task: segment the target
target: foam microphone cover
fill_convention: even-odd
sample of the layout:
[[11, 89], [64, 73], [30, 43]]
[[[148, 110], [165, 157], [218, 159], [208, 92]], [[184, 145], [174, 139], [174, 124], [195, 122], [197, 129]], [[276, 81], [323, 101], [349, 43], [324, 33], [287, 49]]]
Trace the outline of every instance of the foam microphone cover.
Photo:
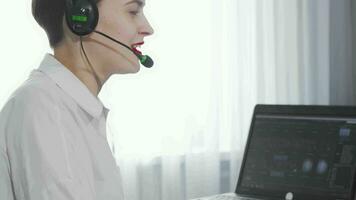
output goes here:
[[141, 63], [142, 65], [148, 68], [151, 68], [154, 64], [154, 60], [153, 62], [152, 58], [147, 55], [144, 55], [147, 57], [143, 63]]

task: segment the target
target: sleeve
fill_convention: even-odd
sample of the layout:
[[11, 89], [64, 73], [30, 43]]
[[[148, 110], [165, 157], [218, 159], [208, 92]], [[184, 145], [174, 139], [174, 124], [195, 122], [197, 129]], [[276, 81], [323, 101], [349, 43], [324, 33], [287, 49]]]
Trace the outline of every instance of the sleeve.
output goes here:
[[8, 152], [7, 151], [10, 169], [10, 176], [12, 180], [13, 188], [13, 192], [16, 200], [90, 200], [93, 198], [87, 188], [84, 188], [72, 173], [68, 157], [68, 151], [61, 128], [61, 124], [59, 124], [59, 109], [55, 104], [56, 100], [42, 92], [34, 91], [28, 91], [16, 98], [14, 105], [9, 115], [6, 129]]
[[13, 193], [10, 176], [9, 172], [9, 168], [8, 161], [6, 154], [3, 150], [4, 149], [0, 149], [0, 199], [13, 200], [15, 200], [13, 194]]

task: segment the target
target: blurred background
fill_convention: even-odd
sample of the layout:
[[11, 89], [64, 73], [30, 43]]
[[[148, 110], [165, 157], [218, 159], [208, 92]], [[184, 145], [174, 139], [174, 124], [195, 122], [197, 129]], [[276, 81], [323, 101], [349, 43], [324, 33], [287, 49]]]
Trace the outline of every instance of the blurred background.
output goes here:
[[[235, 189], [246, 138], [253, 109], [256, 103], [283, 104], [356, 105], [356, 99], [356, 38], [356, 2], [351, 0], [210, 0], [146, 0], [145, 14], [155, 30], [154, 35], [146, 39], [143, 51], [151, 56], [156, 62], [153, 69], [143, 69], [136, 75], [113, 75], [103, 88], [99, 97], [110, 110], [107, 127], [108, 142], [123, 176], [126, 199], [131, 200], [151, 199], [160, 200], [179, 200], [211, 195], [223, 192], [231, 192]], [[0, 14], [1, 23], [0, 96], [1, 108], [9, 96], [28, 76], [30, 72], [38, 66], [46, 52], [52, 52], [48, 44], [46, 34], [36, 23], [31, 14], [31, 0], [26, 0], [6, 1], [6, 7]]]

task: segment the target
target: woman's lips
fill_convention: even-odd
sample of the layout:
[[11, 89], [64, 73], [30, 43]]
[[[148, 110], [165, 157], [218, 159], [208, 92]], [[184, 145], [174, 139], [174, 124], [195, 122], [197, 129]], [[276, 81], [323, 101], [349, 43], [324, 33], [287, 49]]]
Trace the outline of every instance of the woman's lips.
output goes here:
[[142, 54], [142, 52], [140, 50], [136, 49], [145, 43], [143, 42], [139, 42], [141, 43], [136, 43], [132, 45], [132, 48], [135, 53], [143, 55]]
[[143, 53], [136, 48], [133, 48], [133, 51], [137, 54], [141, 54]]

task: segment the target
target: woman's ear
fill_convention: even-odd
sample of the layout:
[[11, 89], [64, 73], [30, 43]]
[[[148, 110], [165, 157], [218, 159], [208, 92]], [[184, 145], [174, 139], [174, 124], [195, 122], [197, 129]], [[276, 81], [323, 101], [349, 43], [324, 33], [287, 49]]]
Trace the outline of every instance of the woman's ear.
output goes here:
[[70, 30], [66, 21], [66, 16], [64, 15], [62, 20], [63, 32], [63, 41], [65, 40], [67, 41], [71, 41], [69, 42], [75, 43], [79, 42], [80, 38]]

